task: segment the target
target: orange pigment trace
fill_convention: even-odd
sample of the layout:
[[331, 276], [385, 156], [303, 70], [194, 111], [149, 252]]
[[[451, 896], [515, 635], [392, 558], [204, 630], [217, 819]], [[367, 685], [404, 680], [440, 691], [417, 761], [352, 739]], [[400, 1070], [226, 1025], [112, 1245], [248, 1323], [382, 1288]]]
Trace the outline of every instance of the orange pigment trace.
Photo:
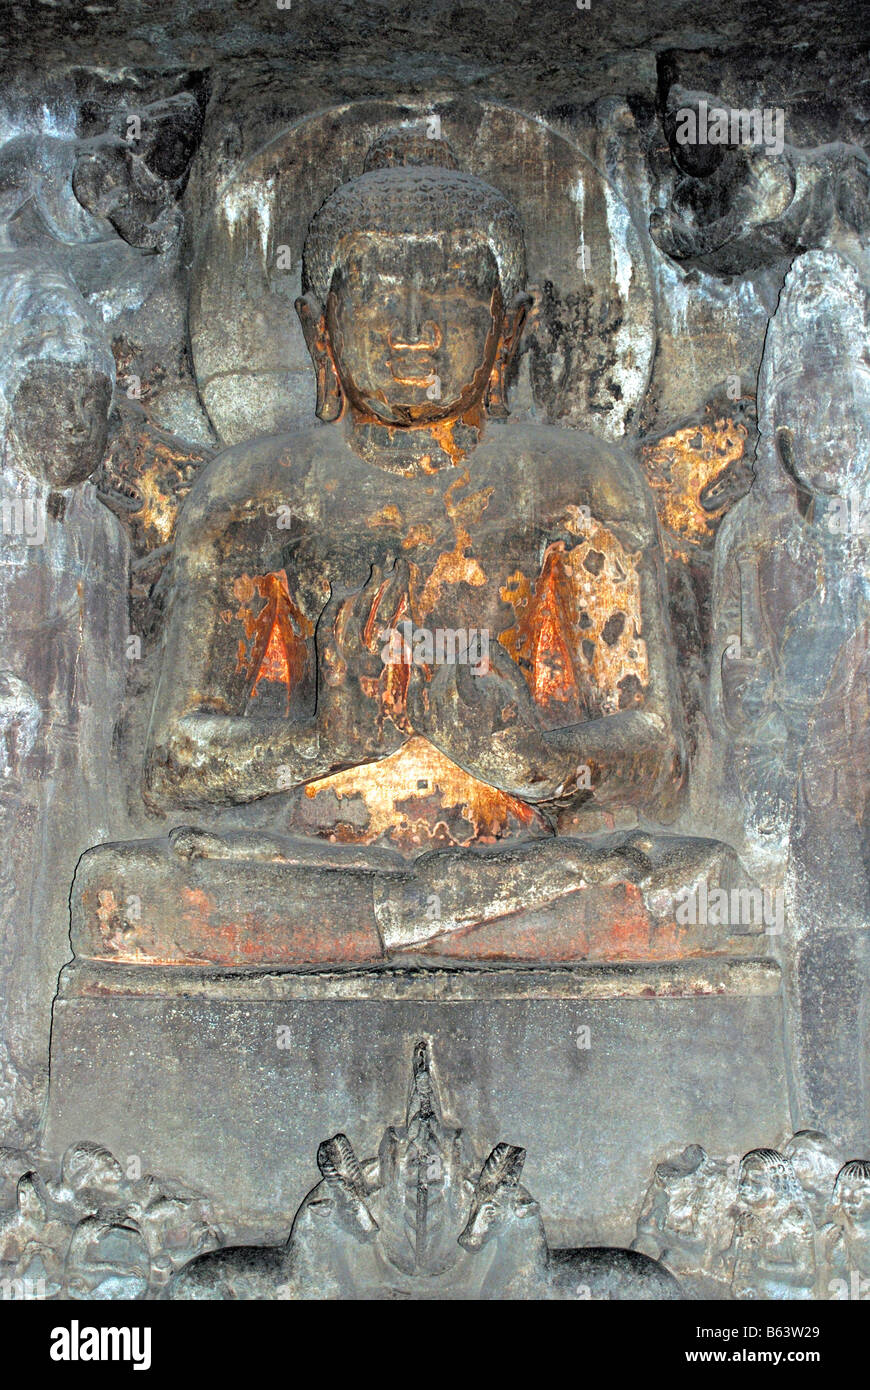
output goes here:
[[[260, 681], [273, 681], [285, 685], [288, 712], [292, 690], [304, 679], [308, 660], [308, 640], [314, 632], [313, 625], [296, 605], [290, 595], [286, 572], [283, 570], [259, 576], [243, 576], [234, 584], [234, 591], [242, 606], [236, 616], [243, 621], [250, 648], [240, 638], [236, 670], [250, 680], [250, 698], [257, 696]], [[255, 594], [266, 600], [256, 617], [247, 605]]]

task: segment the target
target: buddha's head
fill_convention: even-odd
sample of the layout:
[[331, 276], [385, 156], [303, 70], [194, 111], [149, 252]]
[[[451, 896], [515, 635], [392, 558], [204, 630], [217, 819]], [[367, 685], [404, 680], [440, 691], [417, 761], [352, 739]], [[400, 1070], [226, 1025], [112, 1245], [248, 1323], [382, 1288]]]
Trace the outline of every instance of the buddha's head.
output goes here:
[[323, 420], [337, 419], [347, 404], [356, 419], [405, 429], [480, 414], [506, 415], [505, 380], [531, 299], [523, 293], [525, 254], [521, 225], [513, 207], [501, 193], [477, 178], [454, 168], [448, 145], [411, 129], [386, 136], [371, 150], [364, 173], [332, 193], [312, 221], [303, 252], [303, 295], [296, 303], [318, 379], [317, 413]]
[[852, 1230], [861, 1228], [866, 1232], [870, 1226], [870, 1160], [859, 1159], [847, 1162], [838, 1173], [834, 1189], [832, 1204], [835, 1217]]
[[57, 268], [39, 265], [24, 253], [8, 256], [0, 266], [0, 398], [3, 420], [3, 443], [7, 460], [55, 488], [67, 488], [83, 481], [99, 466], [105, 450], [115, 377], [114, 359], [93, 315], [72, 282]]

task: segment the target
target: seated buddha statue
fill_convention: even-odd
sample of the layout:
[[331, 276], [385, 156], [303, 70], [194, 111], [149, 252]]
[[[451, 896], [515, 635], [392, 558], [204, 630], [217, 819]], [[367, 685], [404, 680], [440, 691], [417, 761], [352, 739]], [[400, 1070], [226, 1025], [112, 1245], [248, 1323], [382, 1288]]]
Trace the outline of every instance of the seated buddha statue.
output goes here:
[[[167, 840], [98, 848], [83, 860], [74, 899], [74, 938], [84, 955], [132, 960], [358, 964], [411, 956], [535, 961], [667, 957], [735, 947], [721, 929], [675, 923], [675, 893], [686, 883], [720, 884], [740, 875], [733, 851], [714, 842], [661, 833], [679, 811], [685, 759], [655, 509], [639, 468], [618, 448], [578, 431], [508, 420], [507, 386], [530, 301], [521, 221], [506, 196], [457, 167], [448, 146], [410, 130], [391, 134], [371, 148], [364, 172], [336, 190], [315, 215], [305, 241], [299, 315], [316, 374], [318, 422], [227, 449], [204, 468], [184, 506], [167, 575], [163, 654], [147, 745], [145, 800], [162, 813], [209, 810], [208, 828], [176, 824]], [[123, 909], [131, 895], [141, 908], [137, 919]]]

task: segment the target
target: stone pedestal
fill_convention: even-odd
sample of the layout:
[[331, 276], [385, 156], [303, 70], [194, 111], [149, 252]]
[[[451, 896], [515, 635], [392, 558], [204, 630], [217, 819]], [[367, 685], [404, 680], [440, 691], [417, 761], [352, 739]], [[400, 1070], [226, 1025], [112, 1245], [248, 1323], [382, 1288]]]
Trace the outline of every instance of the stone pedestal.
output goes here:
[[551, 1245], [629, 1244], [640, 1200], [658, 1158], [692, 1141], [715, 1153], [735, 1153], [781, 1140], [789, 1131], [782, 1045], [781, 980], [775, 963], [750, 959], [719, 959], [663, 964], [487, 969], [409, 969], [255, 972], [73, 964], [63, 974], [54, 1013], [47, 1148], [58, 1155], [74, 1139], [98, 1139], [122, 1159], [139, 1157], [142, 1169], [172, 1175], [209, 1192], [229, 1220], [252, 1229], [276, 1231], [276, 1213], [286, 1212], [286, 1228], [303, 1196], [319, 1179], [313, 1158], [320, 1140], [343, 1129], [361, 1157], [373, 1154], [384, 1128], [404, 1113], [408, 1052], [416, 1038], [432, 1039], [445, 1111], [459, 1118], [482, 1156], [501, 1139], [528, 1149], [527, 1184], [540, 1201]]

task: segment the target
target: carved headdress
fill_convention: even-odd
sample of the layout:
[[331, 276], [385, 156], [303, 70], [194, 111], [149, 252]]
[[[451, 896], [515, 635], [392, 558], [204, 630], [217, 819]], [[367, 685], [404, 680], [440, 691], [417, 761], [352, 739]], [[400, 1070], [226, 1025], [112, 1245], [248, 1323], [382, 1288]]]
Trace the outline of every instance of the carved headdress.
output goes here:
[[766, 1148], [760, 1148], [747, 1152], [741, 1159], [738, 1178], [738, 1191], [742, 1185], [745, 1178], [755, 1173], [765, 1173], [771, 1177], [776, 1193], [777, 1199], [800, 1208], [806, 1207], [806, 1199], [795, 1174], [790, 1160], [777, 1150]]
[[839, 1190], [844, 1182], [857, 1182], [870, 1184], [870, 1159], [855, 1159], [849, 1161], [842, 1166], [837, 1175], [835, 1186], [835, 1196], [839, 1194]]

